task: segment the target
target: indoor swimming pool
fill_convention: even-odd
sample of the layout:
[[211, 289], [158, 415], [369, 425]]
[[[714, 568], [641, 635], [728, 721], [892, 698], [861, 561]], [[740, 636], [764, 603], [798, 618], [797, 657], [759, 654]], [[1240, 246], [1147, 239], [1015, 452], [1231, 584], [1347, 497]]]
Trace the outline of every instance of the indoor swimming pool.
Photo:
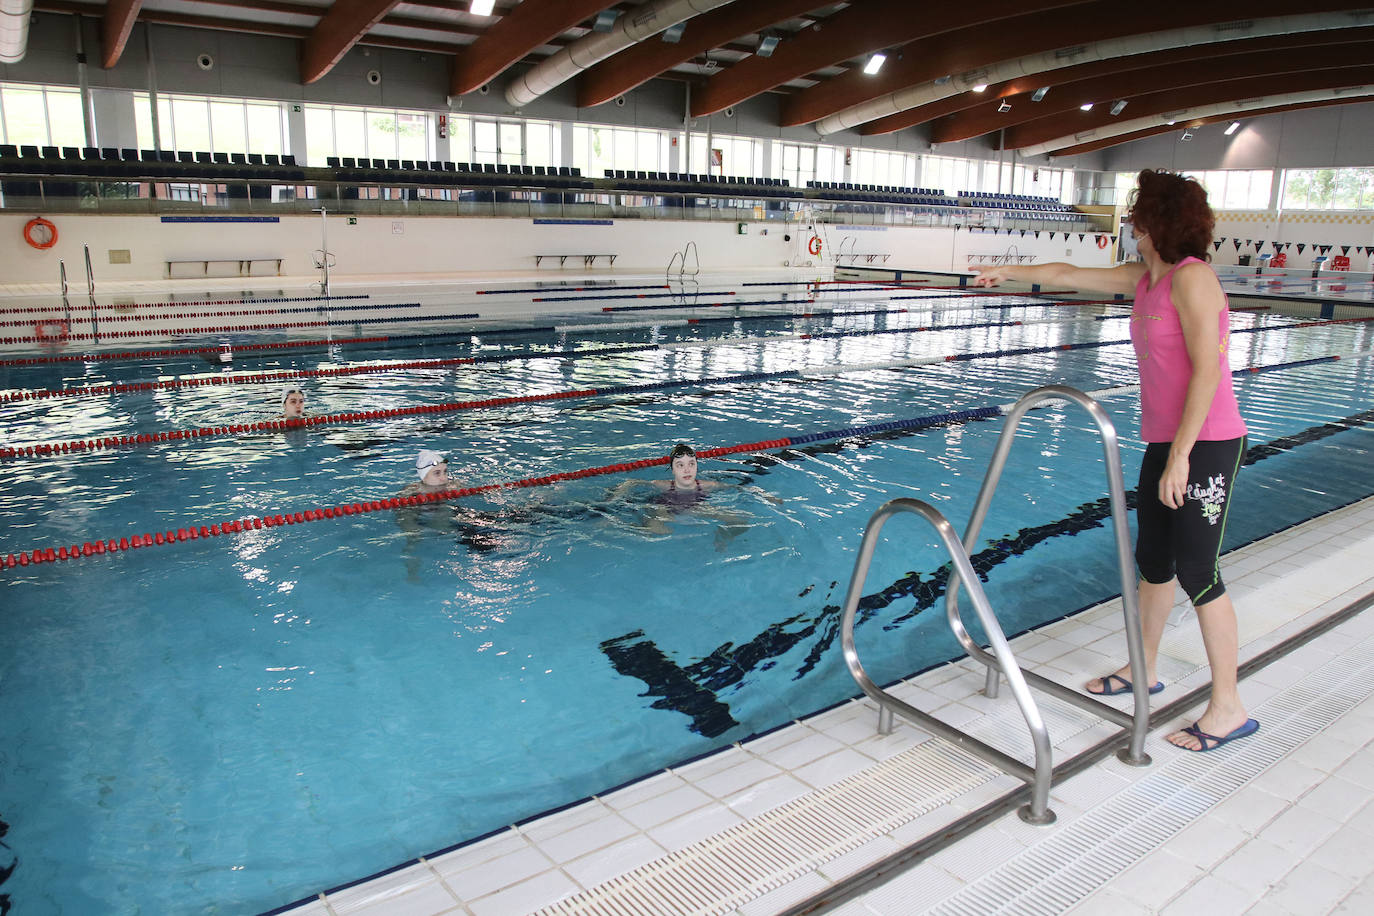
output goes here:
[[[3, 888], [20, 913], [261, 912], [473, 839], [821, 710], [857, 694], [839, 652], [840, 604], [868, 516], [895, 495], [927, 499], [962, 529], [1002, 426], [993, 409], [1052, 382], [1099, 392], [1121, 435], [1128, 488], [1139, 466], [1137, 395], [1135, 367], [1123, 301], [1065, 307], [1055, 296], [702, 278], [691, 290], [538, 288], [511, 283], [491, 293], [411, 287], [367, 293], [396, 309], [291, 313], [302, 327], [122, 338], [44, 348], [27, 343], [0, 348], [5, 473], [0, 488], [0, 572], [5, 593], [0, 673], [8, 712], [0, 736], [0, 812], [17, 865]], [[1367, 321], [1312, 322], [1268, 312], [1232, 313], [1231, 362], [1235, 383], [1251, 446], [1226, 531], [1230, 549], [1374, 493], [1374, 332]], [[1008, 635], [1054, 621], [1118, 592], [1100, 442], [1086, 413], [1052, 406], [1028, 416], [972, 557]], [[940, 608], [947, 560], [929, 530], [913, 520], [892, 522], [869, 574], [857, 637], [869, 673], [882, 683], [959, 655]], [[667, 478], [662, 459], [677, 441], [722, 453], [701, 459], [701, 477], [723, 484], [695, 508], [677, 512], [621, 482]], [[389, 505], [413, 481], [420, 448], [447, 454], [455, 487], [479, 491], [418, 505]], [[254, 306], [178, 306], [169, 328], [270, 319], [197, 313], [251, 310]], [[310, 423], [275, 428], [285, 387], [303, 388]], [[50, 561], [45, 551], [99, 544], [100, 553]]]

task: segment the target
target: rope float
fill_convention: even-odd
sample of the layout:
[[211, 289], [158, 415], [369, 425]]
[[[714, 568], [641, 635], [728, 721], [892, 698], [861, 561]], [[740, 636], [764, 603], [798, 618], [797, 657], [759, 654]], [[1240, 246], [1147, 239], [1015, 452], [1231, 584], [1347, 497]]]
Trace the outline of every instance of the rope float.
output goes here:
[[[140, 321], [163, 321], [175, 319], [190, 319], [212, 317], [229, 317], [275, 315], [303, 313], [321, 313], [321, 309], [317, 307], [290, 307], [267, 309], [151, 314], [146, 315], [128, 314], [105, 316], [99, 319], [102, 323]], [[390, 309], [413, 309], [422, 307], [420, 303], [374, 304], [339, 306], [329, 310], [333, 312], [356, 311], [380, 311]], [[30, 324], [33, 319], [0, 320], [0, 327], [23, 326]]]
[[[505, 489], [527, 488], [665, 465], [670, 461], [666, 455], [659, 457], [466, 488], [362, 502], [263, 516], [248, 517], [145, 534], [97, 540], [53, 548], [36, 548], [16, 554], [8, 554], [0, 564], [5, 569], [93, 557], [156, 546], [169, 546], [182, 542], [411, 507], [454, 500]], [[733, 454], [788, 448], [819, 441], [853, 438], [898, 430], [914, 430], [1000, 416], [1006, 407], [998, 405], [750, 443], [699, 450], [698, 458], [713, 458]], [[1374, 355], [1374, 351], [1359, 352], [1235, 370], [1232, 374], [1264, 372]], [[1092, 396], [1108, 396], [1136, 390], [1139, 386], [1121, 386], [1094, 392]]]
[[[83, 304], [73, 305], [72, 310], [124, 310], [135, 309], [217, 305], [239, 305], [361, 299], [371, 298], [371, 294], [357, 294], [353, 295], [225, 299], [219, 300], [200, 300], [168, 301], [144, 303]], [[33, 306], [29, 307], [8, 307], [0, 308], [0, 314], [36, 313], [49, 312], [66, 312], [67, 306]]]
[[[362, 325], [366, 324], [473, 319], [481, 317], [476, 313], [419, 316], [388, 317], [334, 321], [323, 320], [317, 321], [276, 323], [253, 325], [164, 329], [153, 329], [134, 331], [116, 331], [103, 334], [69, 334], [66, 339], [98, 341], [102, 338], [129, 338], [159, 336], [167, 337], [194, 334], [227, 333], [262, 330], [275, 330], [303, 328]], [[2, 344], [30, 343], [39, 342], [41, 338], [36, 337], [0, 338]]]
[[[652, 458], [473, 487], [305, 510], [296, 512], [235, 519], [223, 522], [152, 533], [91, 541], [54, 548], [39, 548], [6, 556], [1, 564], [5, 569], [85, 558], [156, 546], [161, 546], [288, 525], [301, 524], [448, 501], [505, 489], [525, 488], [636, 470], [669, 464], [667, 455]], [[828, 439], [845, 438], [903, 429], [917, 429], [994, 416], [1002, 410], [996, 406], [791, 437], [699, 450], [698, 458], [711, 458], [740, 453], [785, 448]]]
[[[819, 332], [749, 338], [725, 338], [717, 340], [689, 340], [650, 344], [537, 352], [508, 353], [309, 370], [305, 369], [241, 375], [212, 375], [155, 382], [116, 383], [60, 389], [46, 389], [0, 395], [0, 403], [68, 397], [95, 396], [233, 384], [262, 384], [306, 378], [327, 378], [406, 370], [448, 368], [463, 365], [490, 364], [537, 359], [617, 356], [655, 350], [741, 346], [790, 341], [821, 340], [914, 333], [1006, 327], [1024, 327], [1043, 324], [1067, 324], [1126, 319], [1130, 315], [1088, 316], [1066, 321], [1053, 318], [984, 322], [949, 325]], [[1268, 330], [1293, 329], [1335, 324], [1371, 321], [1374, 317], [1357, 317], [1232, 329], [1230, 333], [1256, 333]], [[917, 361], [897, 360], [890, 363], [866, 364], [870, 367], [919, 365], [950, 360], [955, 356], [921, 358]], [[1119, 344], [1123, 341], [1060, 345], [1069, 348]], [[1022, 351], [1001, 351], [1003, 355], [1022, 355]], [[799, 371], [812, 375], [828, 374], [803, 369]], [[1044, 352], [1041, 347], [1028, 352]]]

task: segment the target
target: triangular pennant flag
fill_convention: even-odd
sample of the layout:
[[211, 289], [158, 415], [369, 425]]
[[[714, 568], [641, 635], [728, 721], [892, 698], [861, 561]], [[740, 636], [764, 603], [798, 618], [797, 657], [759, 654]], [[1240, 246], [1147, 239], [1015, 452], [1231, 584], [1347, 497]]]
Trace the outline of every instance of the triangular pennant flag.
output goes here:
[[1301, 255], [1303, 252], [1306, 246], [1304, 243], [1297, 243], [1296, 248], [1298, 254]]
[[1079, 236], [1079, 240], [1080, 242], [1084, 241], [1085, 237], [1085, 233], [1079, 233], [1078, 236]]
[[1248, 246], [1252, 244], [1252, 240], [1248, 239], [1244, 241], [1247, 246]]
[[1242, 243], [1240, 239], [1233, 239], [1234, 249], [1238, 251]]
[[1041, 232], [1040, 230], [1036, 230], [1035, 232], [1034, 230], [1034, 236], [1037, 240], [1038, 239], [1040, 238]]
[[1348, 256], [1351, 246], [1341, 246], [1342, 254], [1344, 256]]
[[1024, 237], [1026, 233], [1026, 230], [1022, 229], [1021, 231], [1020, 229], [1020, 237]]
[[1261, 251], [1265, 244], [1265, 240], [1256, 240], [1255, 246], [1257, 251]]
[[1214, 246], [1214, 250], [1218, 251], [1224, 239], [1216, 240], [1213, 242]]
[[1112, 244], [1115, 244], [1117, 240], [1117, 236], [1113, 235], [1109, 237]]
[[1321, 251], [1323, 255], [1327, 254], [1331, 250], [1333, 246], [1331, 245], [1325, 245], [1321, 247]]

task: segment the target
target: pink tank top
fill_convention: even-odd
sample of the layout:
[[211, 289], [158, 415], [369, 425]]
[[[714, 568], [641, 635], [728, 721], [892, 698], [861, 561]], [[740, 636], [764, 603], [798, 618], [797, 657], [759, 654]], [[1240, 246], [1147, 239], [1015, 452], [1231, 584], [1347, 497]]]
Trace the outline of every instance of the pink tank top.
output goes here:
[[[1191, 262], [1205, 263], [1188, 256], [1178, 263], [1152, 289], [1148, 272], [1138, 283], [1130, 324], [1132, 341], [1138, 358], [1142, 403], [1141, 436], [1148, 443], [1173, 441], [1182, 415], [1187, 387], [1192, 373], [1192, 364], [1187, 351], [1178, 314], [1171, 298], [1173, 273], [1181, 266]], [[1217, 357], [1221, 375], [1216, 393], [1198, 437], [1198, 441], [1222, 441], [1242, 437], [1247, 431], [1236, 402], [1227, 355], [1229, 336], [1229, 308], [1224, 306], [1218, 317], [1219, 349]]]

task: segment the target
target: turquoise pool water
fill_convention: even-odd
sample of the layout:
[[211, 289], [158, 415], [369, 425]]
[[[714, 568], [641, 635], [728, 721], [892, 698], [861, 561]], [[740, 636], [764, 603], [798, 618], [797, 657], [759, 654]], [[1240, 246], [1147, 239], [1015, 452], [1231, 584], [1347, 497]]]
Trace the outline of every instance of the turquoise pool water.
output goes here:
[[[865, 521], [882, 501], [903, 494], [931, 500], [962, 528], [1002, 423], [987, 419], [702, 461], [702, 475], [731, 485], [709, 499], [729, 520], [683, 512], [661, 533], [644, 523], [646, 505], [608, 492], [626, 476], [657, 478], [657, 468], [426, 506], [413, 521], [380, 512], [2, 572], [0, 679], [7, 709], [0, 735], [0, 813], [17, 866], [2, 887], [20, 913], [260, 912], [474, 837], [831, 705], [856, 692], [838, 653], [838, 607]], [[26, 549], [390, 497], [411, 481], [418, 448], [444, 449], [460, 484], [482, 484], [656, 457], [680, 440], [718, 447], [1006, 403], [1050, 381], [1092, 390], [1135, 381], [1128, 345], [811, 378], [711, 384], [162, 444], [85, 455], [8, 460], [0, 487], [0, 557]], [[390, 407], [1125, 338], [1125, 322], [1067, 320], [1121, 309], [982, 308], [983, 300], [916, 302], [845, 296], [844, 308], [908, 307], [909, 314], [832, 317], [791, 324], [717, 322], [600, 332], [459, 335], [405, 348], [351, 348], [237, 359], [238, 370], [582, 348], [752, 336], [750, 343], [380, 373], [305, 381], [312, 415]], [[1064, 615], [1119, 591], [1100, 507], [1106, 488], [1099, 445], [1080, 411], [1040, 410], [1026, 422], [979, 545], [990, 599], [1012, 633]], [[1238, 378], [1237, 392], [1251, 430], [1252, 464], [1241, 474], [1227, 538], [1234, 546], [1374, 492], [1371, 361], [1364, 358]], [[958, 653], [936, 606], [944, 557], [916, 519], [894, 521], [871, 569], [859, 650], [879, 681], [907, 675]], [[9, 445], [264, 420], [281, 384], [4, 404]], [[1273, 363], [1370, 348], [1371, 333], [1357, 324], [1234, 335], [1233, 364]], [[203, 361], [162, 359], [0, 369], [4, 389], [144, 380], [211, 370]], [[1060, 317], [1052, 324], [811, 340], [763, 341], [768, 335], [1003, 320]], [[1122, 433], [1128, 486], [1138, 467], [1136, 400], [1126, 395], [1104, 401]], [[1235, 315], [1235, 328], [1284, 323], [1276, 316]]]

